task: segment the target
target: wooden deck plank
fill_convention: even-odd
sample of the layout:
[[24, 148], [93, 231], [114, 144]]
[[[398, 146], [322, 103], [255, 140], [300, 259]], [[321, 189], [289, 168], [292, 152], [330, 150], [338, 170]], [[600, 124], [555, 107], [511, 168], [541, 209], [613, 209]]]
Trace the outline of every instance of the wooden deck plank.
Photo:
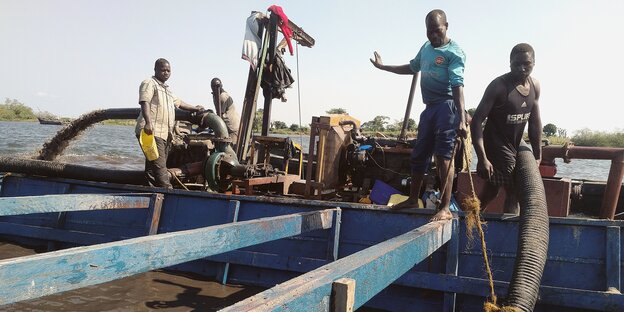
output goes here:
[[248, 311], [252, 310], [265, 311], [330, 311], [332, 286], [333, 282], [342, 278], [349, 278], [356, 281], [354, 302], [353, 309], [357, 309], [382, 290], [418, 263], [430, 255], [445, 243], [450, 240], [452, 232], [452, 221], [448, 220], [429, 223], [409, 232], [373, 246], [290, 280], [220, 311]]
[[40, 239], [44, 238], [51, 241], [72, 243], [82, 245], [89, 245], [109, 242], [124, 239], [119, 237], [110, 235], [95, 233], [91, 233], [62, 229], [14, 223], [4, 222], [0, 222], [0, 234]]
[[59, 195], [26, 196], [20, 197], [0, 197], [0, 216], [18, 215], [40, 213], [74, 211], [98, 210], [107, 209], [123, 209], [140, 208], [145, 209], [149, 206], [151, 194], [127, 194], [123, 195], [115, 194], [63, 194]]
[[0, 261], [0, 301], [0, 305], [34, 298], [109, 281], [155, 269], [162, 268], [261, 243], [295, 235], [314, 230], [327, 229], [331, 227], [336, 208], [318, 211], [293, 214], [214, 226], [190, 230], [160, 234], [96, 245], [69, 249]]
[[[616, 293], [548, 286], [540, 286], [538, 304], [545, 304], [562, 307], [567, 307], [600, 311], [624, 311], [624, 295]], [[489, 281], [485, 279], [457, 276], [424, 272], [411, 272], [397, 280], [396, 284], [405, 286], [471, 295], [483, 297], [489, 296]], [[506, 296], [509, 282], [495, 281], [494, 284], [496, 294], [503, 299]]]
[[285, 257], [278, 254], [270, 254], [252, 251], [236, 250], [206, 258], [211, 261], [250, 266], [258, 268], [264, 268], [280, 270], [287, 270], [295, 272], [304, 273], [318, 268], [331, 262], [323, 259], [316, 259], [308, 257], [291, 256]]

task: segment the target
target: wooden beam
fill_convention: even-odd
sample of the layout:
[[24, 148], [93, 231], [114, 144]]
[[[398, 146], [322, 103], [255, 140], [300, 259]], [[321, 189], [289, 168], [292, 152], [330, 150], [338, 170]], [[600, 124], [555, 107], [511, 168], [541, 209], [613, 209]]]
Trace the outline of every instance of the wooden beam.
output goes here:
[[334, 218], [332, 227], [329, 234], [328, 241], [327, 260], [334, 261], [338, 259], [339, 246], [340, 238], [340, 232], [342, 220], [341, 211], [336, 212], [336, 218]]
[[[240, 208], [240, 201], [236, 200], [231, 200], [228, 204], [228, 215], [226, 218], [226, 222], [234, 223], [238, 221], [238, 216]], [[230, 263], [225, 261], [217, 270], [217, 277], [216, 275], [217, 280], [221, 282], [221, 284], [226, 285], [229, 271], [229, 267]]]
[[0, 216], [18, 215], [39, 213], [92, 210], [140, 208], [145, 209], [149, 206], [151, 194], [126, 194], [122, 195], [118, 194], [64, 194], [60, 195], [48, 195], [34, 196], [12, 197], [0, 197]]
[[146, 220], [146, 229], [147, 235], [154, 235], [158, 233], [158, 229], [160, 221], [162, 206], [164, 199], [164, 194], [156, 193], [151, 195], [149, 207], [149, 211]]
[[248, 311], [252, 310], [265, 311], [269, 310], [298, 311], [303, 307], [310, 311], [330, 311], [330, 299], [333, 281], [343, 278], [348, 278], [356, 280], [354, 309], [359, 308], [369, 300], [418, 263], [433, 253], [451, 238], [452, 226], [452, 220], [447, 220], [429, 223], [407, 233], [370, 247], [281, 284], [220, 311]]
[[291, 20], [289, 18], [289, 27], [292, 29], [293, 33], [293, 39], [303, 46], [311, 48], [315, 43], [315, 39], [305, 32], [302, 28], [297, 25]]
[[325, 210], [267, 218], [148, 236], [97, 245], [75, 248], [0, 261], [0, 305], [25, 300], [105, 282], [152, 270], [166, 267], [249, 246], [296, 235], [313, 230], [328, 229], [331, 225], [336, 209]]
[[353, 312], [353, 308], [355, 300], [355, 291], [356, 281], [352, 279], [346, 278], [341, 278], [332, 283], [332, 312]]

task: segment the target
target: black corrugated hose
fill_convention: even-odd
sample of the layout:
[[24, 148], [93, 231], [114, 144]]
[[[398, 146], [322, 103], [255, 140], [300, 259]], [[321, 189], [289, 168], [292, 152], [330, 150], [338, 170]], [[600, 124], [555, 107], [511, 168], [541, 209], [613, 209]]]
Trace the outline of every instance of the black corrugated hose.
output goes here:
[[43, 176], [93, 181], [128, 184], [142, 185], [146, 184], [145, 174], [143, 170], [123, 170], [96, 168], [79, 165], [60, 163], [51, 161], [6, 157], [0, 157], [0, 172], [12, 172]]
[[549, 221], [544, 187], [536, 161], [531, 150], [526, 144], [522, 144], [519, 148], [514, 179], [517, 196], [520, 204], [520, 220], [518, 236], [518, 244], [515, 265], [507, 296], [507, 306], [516, 307], [528, 312], [533, 310], [538, 297], [540, 283], [546, 261], [549, 235]]

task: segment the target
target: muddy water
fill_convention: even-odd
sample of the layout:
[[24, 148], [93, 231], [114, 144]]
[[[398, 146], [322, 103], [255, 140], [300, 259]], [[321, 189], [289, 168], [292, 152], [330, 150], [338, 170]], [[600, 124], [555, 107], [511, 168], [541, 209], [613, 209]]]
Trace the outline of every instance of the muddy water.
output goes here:
[[[119, 311], [216, 311], [262, 291], [262, 288], [245, 286], [229, 285], [225, 286], [197, 275], [183, 274], [161, 271], [153, 271], [106, 283], [21, 302], [0, 307], [0, 311]], [[0, 259], [5, 259], [35, 254], [37, 251], [14, 244], [0, 241]]]

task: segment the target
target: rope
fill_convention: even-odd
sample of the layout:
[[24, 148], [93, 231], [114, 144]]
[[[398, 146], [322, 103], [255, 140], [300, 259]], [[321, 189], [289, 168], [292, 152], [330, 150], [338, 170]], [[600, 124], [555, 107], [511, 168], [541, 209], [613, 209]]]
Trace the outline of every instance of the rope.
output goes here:
[[[475, 226], [477, 229], [480, 237], [482, 254], [486, 273], [487, 273], [490, 291], [490, 296], [489, 301], [485, 302], [484, 307], [485, 312], [520, 312], [521, 310], [517, 308], [507, 306], [499, 307], [497, 304], [497, 297], [494, 290], [493, 276], [491, 270], [489, 260], [487, 254], [487, 250], [483, 227], [483, 223], [481, 220], [481, 204], [479, 199], [476, 194], [474, 184], [470, 170], [468, 170], [468, 174], [471, 190], [471, 196], [464, 199], [462, 203], [465, 212], [466, 234], [470, 245], [473, 241], [473, 233]], [[464, 138], [462, 138], [462, 143], [464, 151], [464, 157], [467, 164], [469, 162], [466, 143]]]
[[176, 175], [170, 170], [168, 170], [172, 177], [174, 177], [174, 178], [178, 184], [184, 188], [185, 190], [189, 190], [186, 186], [186, 185], [182, 183]]
[[521, 310], [519, 308], [507, 306], [499, 307], [496, 305], [489, 302], [486, 302], [484, 307], [485, 311], [486, 312], [521, 312]]

